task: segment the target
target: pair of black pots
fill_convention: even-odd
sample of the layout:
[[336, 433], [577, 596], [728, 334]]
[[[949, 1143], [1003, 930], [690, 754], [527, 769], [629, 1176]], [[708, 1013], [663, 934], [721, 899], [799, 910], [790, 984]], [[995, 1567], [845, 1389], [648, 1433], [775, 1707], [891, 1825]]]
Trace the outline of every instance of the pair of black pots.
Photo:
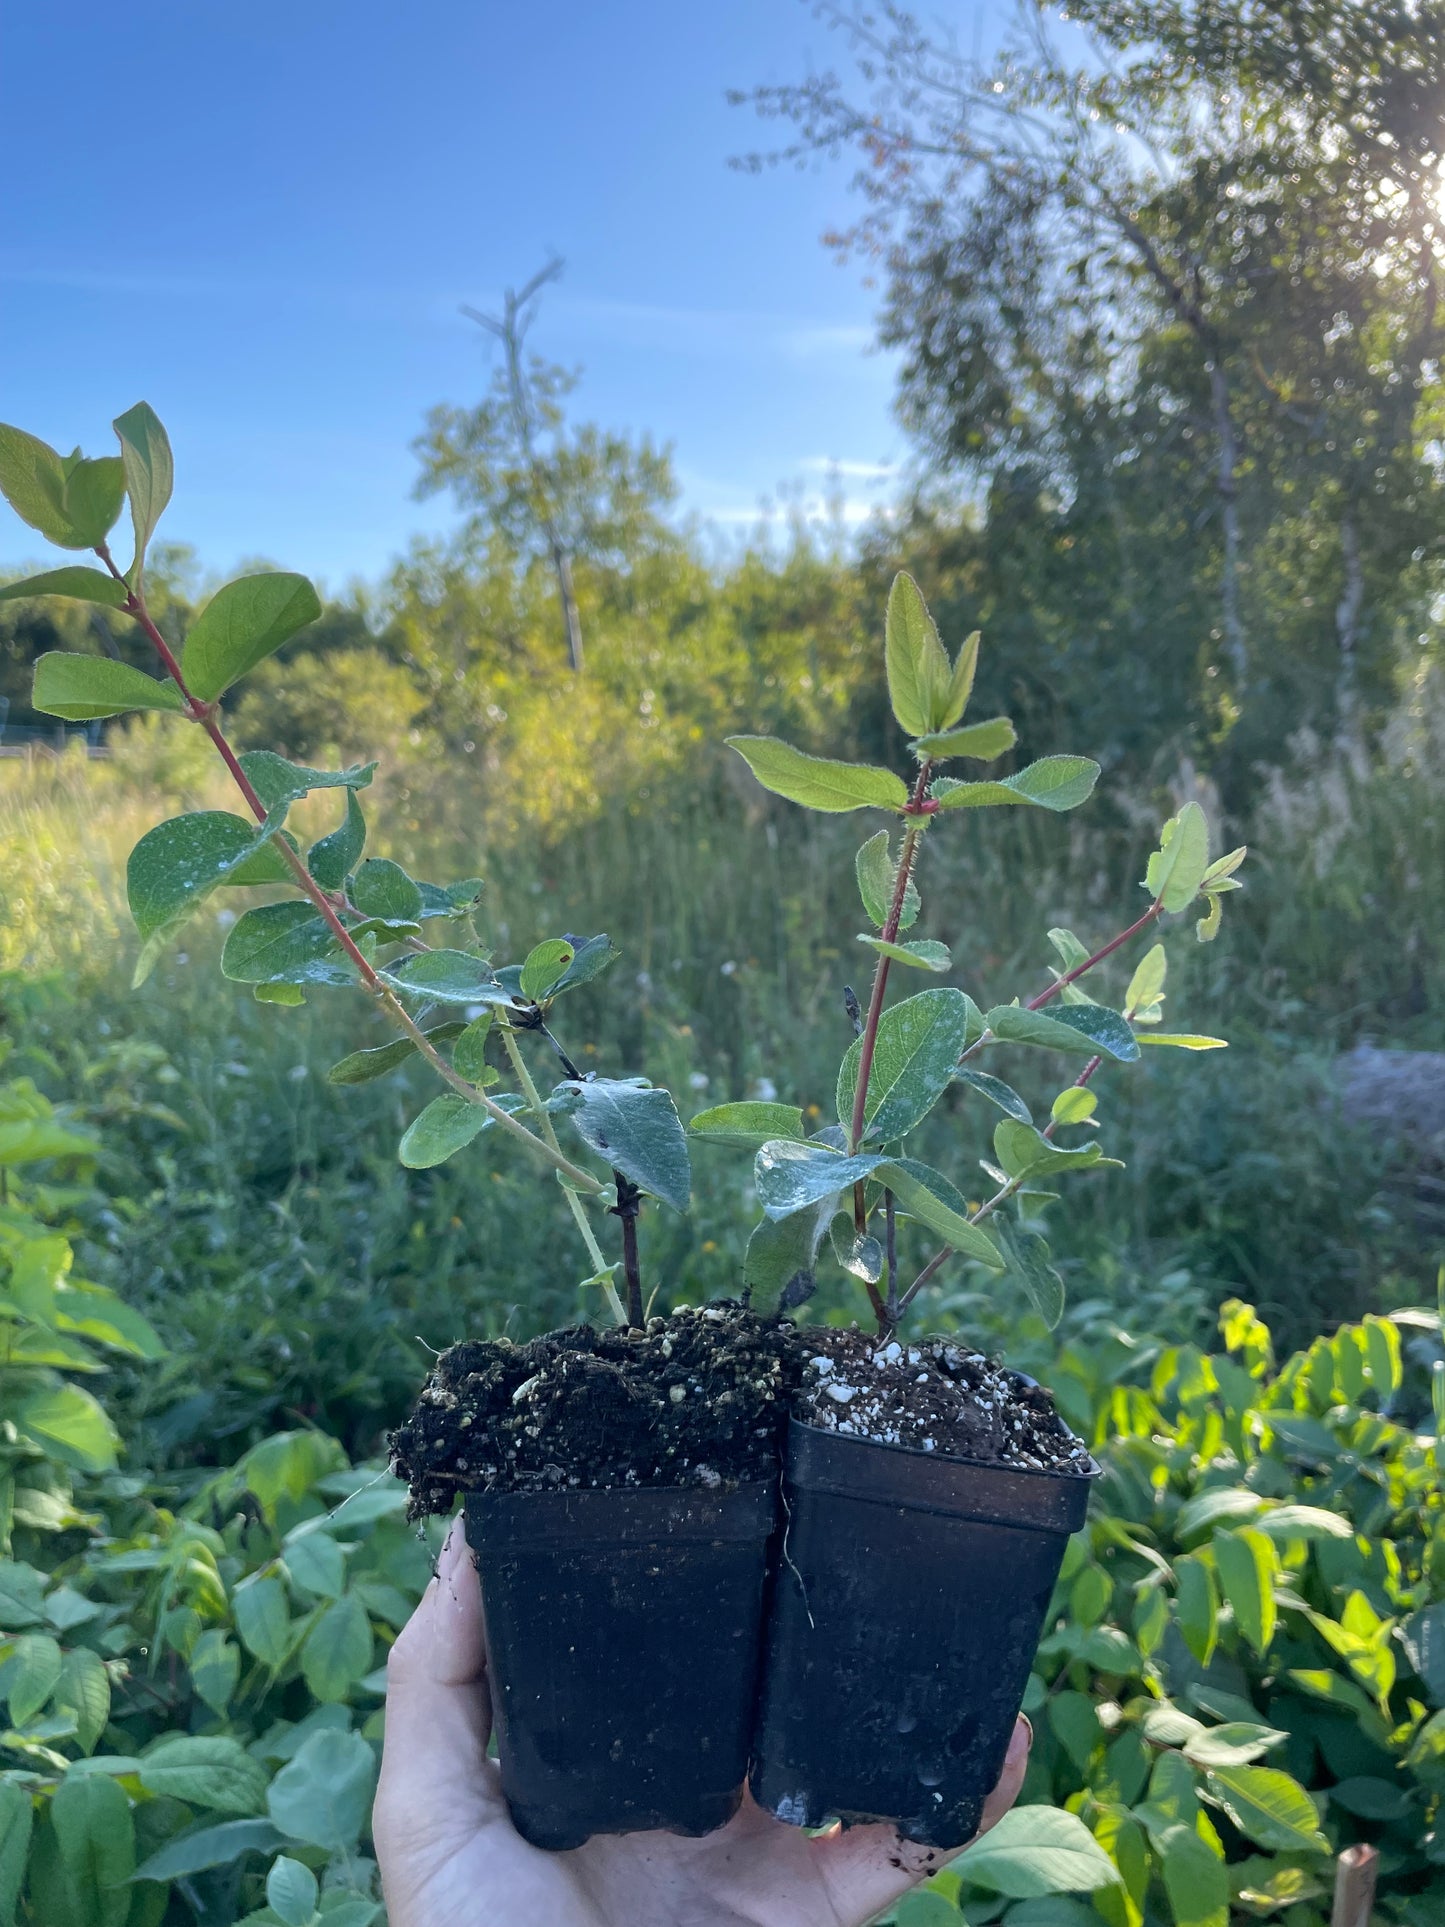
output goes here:
[[1090, 1477], [991, 1466], [827, 1432], [790, 1422], [780, 1487], [614, 1489], [468, 1495], [466, 1529], [480, 1572], [503, 1792], [520, 1833], [539, 1848], [572, 1849], [594, 1834], [659, 1828], [697, 1836], [724, 1824], [739, 1807], [745, 1780], [760, 1805], [791, 1824], [890, 1822], [910, 1841], [953, 1848], [971, 1838], [1002, 1766], [1068, 1536], [1084, 1523]]

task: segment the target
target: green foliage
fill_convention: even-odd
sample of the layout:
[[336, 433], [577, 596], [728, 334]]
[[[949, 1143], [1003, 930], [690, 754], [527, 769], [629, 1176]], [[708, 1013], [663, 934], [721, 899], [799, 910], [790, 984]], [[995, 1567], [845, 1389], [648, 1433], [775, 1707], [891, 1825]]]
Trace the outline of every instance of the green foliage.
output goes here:
[[[1023, 1802], [1007, 1822], [932, 1884], [938, 1917], [1029, 1922], [1029, 1896], [1093, 1890], [1079, 1922], [1156, 1920], [1171, 1927], [1279, 1912], [1301, 1927], [1327, 1920], [1337, 1852], [1359, 1839], [1382, 1849], [1377, 1918], [1404, 1926], [1430, 1920], [1428, 1897], [1439, 1876], [1433, 1817], [1445, 1788], [1439, 1678], [1430, 1665], [1445, 1569], [1433, 1443], [1400, 1411], [1399, 1328], [1382, 1319], [1343, 1328], [1273, 1371], [1268, 1334], [1250, 1307], [1233, 1300], [1222, 1309], [1220, 1351], [1115, 1338], [1063, 1348], [1055, 1382], [1067, 1413], [1100, 1459], [1105, 1475], [1089, 1525], [1070, 1543], [1026, 1702], [1036, 1733]], [[1063, 1818], [1082, 1830], [1058, 1842], [1065, 1852], [1091, 1848], [1102, 1863], [1058, 1864], [1044, 1853], [1011, 1855]], [[992, 1909], [990, 1893], [1018, 1904]]]

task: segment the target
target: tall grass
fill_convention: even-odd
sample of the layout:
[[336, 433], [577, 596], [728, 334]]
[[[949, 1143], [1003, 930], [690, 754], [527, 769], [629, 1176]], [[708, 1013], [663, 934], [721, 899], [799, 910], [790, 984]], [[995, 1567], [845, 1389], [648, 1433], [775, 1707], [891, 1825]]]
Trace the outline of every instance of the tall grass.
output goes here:
[[[127, 1159], [104, 1174], [117, 1208], [92, 1224], [91, 1258], [159, 1319], [180, 1359], [169, 1382], [136, 1381], [134, 1417], [180, 1454], [299, 1415], [320, 1417], [360, 1447], [402, 1408], [431, 1348], [466, 1332], [527, 1331], [579, 1315], [585, 1256], [529, 1169], [486, 1139], [434, 1173], [406, 1173], [393, 1161], [396, 1138], [431, 1092], [419, 1070], [343, 1093], [324, 1081], [327, 1063], [382, 1033], [360, 997], [319, 991], [299, 1012], [260, 1006], [218, 976], [218, 945], [242, 895], [220, 893], [138, 992], [127, 989], [135, 945], [124, 903], [125, 856], [139, 833], [174, 808], [234, 806], [191, 735], [160, 722], [121, 731], [109, 762], [67, 757], [0, 763], [0, 1011], [19, 1068], [128, 1117]], [[1185, 926], [1171, 936], [1170, 1022], [1225, 1031], [1235, 1048], [1198, 1061], [1161, 1051], [1100, 1081], [1103, 1128], [1128, 1170], [1075, 1180], [1055, 1225], [1055, 1249], [1079, 1301], [1135, 1308], [1186, 1332], [1210, 1302], [1243, 1291], [1288, 1332], [1424, 1292], [1439, 1254], [1387, 1177], [1384, 1153], [1338, 1117], [1330, 1057], [1365, 1030], [1381, 1041], [1441, 1044], [1442, 922], [1445, 699], [1422, 677], [1374, 757], [1315, 749], [1269, 783], [1245, 892], [1230, 899], [1225, 935], [1204, 953]], [[699, 752], [685, 774], [638, 764], [576, 829], [544, 835], [499, 818], [487, 794], [496, 772], [441, 773], [421, 754], [392, 777], [389, 800], [402, 827], [396, 852], [433, 877], [484, 873], [488, 931], [502, 957], [558, 931], [610, 930], [624, 954], [614, 973], [558, 1012], [572, 1056], [605, 1072], [643, 1071], [674, 1089], [684, 1110], [771, 1087], [824, 1119], [847, 1032], [841, 989], [868, 979], [851, 870], [858, 825], [774, 807], [725, 756]], [[1130, 916], [1158, 813], [1119, 797], [1072, 820], [1003, 811], [931, 840], [922, 879], [927, 929], [952, 943], [959, 981], [984, 1003], [1044, 984], [1051, 925], [1102, 940]], [[693, 1212], [644, 1214], [644, 1266], [666, 1300], [732, 1291], [753, 1211], [747, 1160], [699, 1147]], [[960, 1090], [939, 1109], [927, 1150], [969, 1190], [993, 1118]], [[962, 1269], [945, 1277], [938, 1308], [993, 1343], [1017, 1328], [1018, 1306]], [[1027, 1096], [1047, 1099], [1050, 1062], [1024, 1051], [1008, 1068]], [[308, 833], [329, 827], [334, 799], [314, 799]], [[1123, 959], [1097, 994], [1118, 993], [1130, 964]]]

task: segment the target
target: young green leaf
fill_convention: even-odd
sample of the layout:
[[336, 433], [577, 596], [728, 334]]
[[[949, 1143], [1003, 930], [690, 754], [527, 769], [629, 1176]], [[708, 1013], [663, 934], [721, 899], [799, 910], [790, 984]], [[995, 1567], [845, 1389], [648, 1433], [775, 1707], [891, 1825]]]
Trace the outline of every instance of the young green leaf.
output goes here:
[[1163, 943], [1156, 943], [1141, 959], [1131, 978], [1124, 1001], [1124, 1014], [1129, 1021], [1151, 1025], [1161, 1022], [1167, 972], [1167, 956]]
[[145, 980], [162, 948], [215, 888], [257, 851], [263, 841], [254, 825], [224, 811], [193, 812], [161, 823], [141, 838], [131, 852], [127, 868], [127, 890], [130, 909], [143, 942], [134, 977], [136, 985]]
[[812, 756], [772, 737], [734, 736], [725, 740], [742, 756], [764, 788], [811, 809], [828, 813], [847, 813], [862, 807], [875, 807], [902, 812], [910, 796], [901, 778], [889, 770]]
[[877, 1284], [882, 1276], [885, 1254], [880, 1241], [869, 1234], [856, 1232], [851, 1220], [842, 1214], [833, 1214], [830, 1225], [830, 1236], [834, 1256], [843, 1270], [865, 1282]]
[[640, 1080], [590, 1078], [558, 1084], [548, 1102], [548, 1108], [566, 1116], [584, 1143], [641, 1190], [684, 1212], [690, 1193], [690, 1165], [686, 1137], [669, 1092]]
[[804, 1139], [803, 1114], [801, 1108], [773, 1102], [743, 1101], [716, 1106], [698, 1113], [688, 1126], [688, 1135], [701, 1140], [738, 1146], [754, 1151], [764, 1143], [779, 1138]]
[[1026, 1044], [1086, 1056], [1102, 1054], [1124, 1063], [1139, 1059], [1139, 1042], [1122, 1016], [1106, 1007], [1092, 1004], [1036, 1012], [1015, 1004], [995, 1007], [983, 1020], [998, 1041]]
[[573, 958], [561, 977], [551, 986], [551, 999], [591, 981], [613, 965], [621, 954], [605, 932], [584, 939], [569, 936], [565, 939], [574, 948]]
[[315, 1874], [304, 1863], [281, 1854], [273, 1863], [268, 1873], [266, 1884], [267, 1904], [285, 1927], [309, 1927], [316, 1915], [319, 1887]]
[[1021, 1284], [1035, 1310], [1051, 1331], [1059, 1324], [1065, 1306], [1065, 1289], [1062, 1278], [1049, 1262], [1049, 1246], [1040, 1235], [1013, 1222], [1006, 1212], [1000, 1211], [992, 1218], [993, 1226], [1006, 1259], [1009, 1275]]
[[173, 681], [156, 679], [139, 669], [111, 659], [70, 652], [47, 652], [39, 657], [35, 666], [33, 700], [36, 710], [70, 720], [87, 721], [139, 710], [180, 712], [185, 705]]
[[948, 659], [918, 587], [910, 575], [900, 572], [894, 577], [887, 608], [885, 653], [888, 688], [894, 715], [908, 736], [917, 737], [946, 727], [952, 673]]
[[[953, 1070], [967, 1042], [976, 1008], [965, 994], [951, 987], [924, 991], [885, 1010], [879, 1023], [864, 1115], [867, 1136], [887, 1143], [901, 1137], [925, 1117], [951, 1081]], [[863, 1042], [856, 1038], [840, 1065], [836, 1091], [837, 1115], [845, 1128], [850, 1128]]]
[[900, 1209], [946, 1240], [958, 1252], [997, 1271], [1005, 1264], [987, 1231], [968, 1222], [968, 1203], [944, 1175], [914, 1159], [895, 1159], [879, 1167], [875, 1177], [892, 1191]]
[[980, 645], [980, 631], [974, 630], [963, 642], [953, 665], [940, 729], [945, 732], [951, 731], [963, 715], [971, 697], [975, 681]]
[[940, 942], [925, 940], [902, 943], [889, 943], [870, 933], [859, 933], [858, 940], [898, 963], [936, 973], [946, 972], [952, 966], [952, 956], [947, 946]]
[[371, 858], [363, 862], [355, 875], [351, 889], [351, 902], [360, 915], [394, 921], [414, 921], [420, 918], [422, 907], [422, 896], [418, 886], [402, 867], [389, 859]]
[[65, 478], [62, 506], [73, 536], [65, 546], [77, 548], [94, 548], [104, 541], [119, 516], [125, 497], [124, 467], [119, 457], [83, 458], [78, 449], [61, 463]]
[[1097, 1095], [1093, 1090], [1072, 1085], [1058, 1094], [1054, 1100], [1051, 1109], [1051, 1121], [1058, 1125], [1075, 1125], [1085, 1123], [1091, 1120], [1097, 1107]]
[[222, 948], [221, 972], [232, 981], [254, 984], [350, 984], [356, 981], [353, 965], [346, 961], [329, 925], [319, 916], [309, 901], [293, 899], [248, 910], [232, 927]]
[[0, 423], [0, 492], [21, 519], [58, 547], [85, 548], [94, 544], [74, 539], [75, 533], [64, 508], [65, 474], [59, 453], [41, 440], [13, 426]]
[[1146, 1032], [1139, 1035], [1137, 1042], [1147, 1045], [1179, 1048], [1197, 1052], [1228, 1047], [1228, 1040], [1202, 1034], [1170, 1034], [1154, 1032]]
[[166, 431], [151, 407], [142, 401], [115, 419], [113, 426], [121, 444], [126, 490], [130, 500], [135, 546], [130, 581], [139, 585], [148, 544], [172, 494], [174, 478], [173, 456]]
[[453, 1068], [463, 1077], [475, 1084], [487, 1082], [491, 1074], [485, 1060], [485, 1048], [493, 1022], [492, 1010], [485, 1010], [466, 1026], [457, 1037], [452, 1053]]
[[1074, 1149], [1065, 1149], [1054, 1144], [1034, 1127], [1005, 1117], [995, 1126], [994, 1147], [998, 1163], [1010, 1179], [1022, 1179], [1046, 1175], [1055, 1171], [1087, 1169], [1103, 1163], [1117, 1167], [1117, 1160], [1104, 1159], [1099, 1143], [1090, 1143]]
[[549, 939], [536, 945], [523, 962], [519, 981], [522, 994], [529, 1002], [539, 1003], [548, 997], [566, 974], [575, 957], [574, 945], [566, 939]]
[[346, 814], [341, 826], [312, 845], [307, 855], [307, 864], [313, 879], [325, 889], [333, 891], [340, 890], [360, 859], [365, 845], [366, 829], [364, 816], [353, 789], [346, 790]]
[[182, 655], [182, 673], [193, 695], [203, 701], [215, 701], [235, 682], [321, 614], [321, 606], [312, 583], [298, 574], [275, 572], [243, 577], [226, 585], [211, 598], [188, 633]]
[[422, 894], [422, 918], [455, 918], [469, 914], [481, 895], [484, 885], [482, 879], [475, 878], [445, 886], [440, 886], [417, 879], [417, 886]]
[[1029, 805], [1059, 812], [1075, 809], [1090, 797], [1100, 773], [1099, 765], [1086, 757], [1059, 755], [1042, 758], [1011, 777], [991, 781], [963, 782], [941, 777], [930, 786], [929, 794], [944, 810], [993, 805]]
[[1210, 866], [1208, 851], [1209, 837], [1207, 821], [1198, 803], [1189, 802], [1163, 826], [1160, 848], [1149, 858], [1144, 886], [1166, 912], [1183, 911], [1195, 898]]
[[[854, 861], [859, 890], [866, 913], [880, 929], [887, 923], [896, 884], [896, 866], [891, 855], [889, 832], [882, 829], [860, 848]], [[900, 932], [910, 927], [916, 920], [920, 905], [919, 895], [911, 875], [907, 884], [898, 926]]]
[[894, 883], [894, 867], [890, 851], [889, 832], [885, 829], [879, 831], [858, 849], [855, 859], [855, 871], [860, 895], [866, 912], [872, 922], [881, 929], [887, 922]]
[[926, 734], [915, 739], [911, 747], [920, 760], [936, 762], [960, 757], [986, 761], [995, 759], [1013, 747], [1018, 739], [1011, 719], [999, 717], [961, 728]]
[[0, 601], [32, 598], [53, 595], [89, 602], [117, 609], [123, 607], [127, 597], [126, 586], [107, 575], [83, 565], [72, 565], [36, 576], [0, 585]]
[[962, 1066], [953, 1072], [954, 1081], [974, 1089], [1009, 1116], [1027, 1124], [1032, 1124], [1032, 1113], [1024, 1099], [1003, 1081], [986, 1074]]
[[872, 1174], [886, 1161], [879, 1153], [849, 1157], [813, 1139], [803, 1142], [780, 1138], [762, 1145], [756, 1154], [754, 1172], [758, 1199], [768, 1218], [778, 1221], [837, 1196], [843, 1189]]

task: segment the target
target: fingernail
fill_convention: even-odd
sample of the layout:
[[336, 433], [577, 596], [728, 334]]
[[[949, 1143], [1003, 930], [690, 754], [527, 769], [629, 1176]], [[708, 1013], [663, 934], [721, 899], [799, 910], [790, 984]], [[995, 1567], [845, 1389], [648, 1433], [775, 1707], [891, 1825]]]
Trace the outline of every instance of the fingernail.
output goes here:
[[465, 1525], [463, 1515], [458, 1514], [453, 1520], [439, 1557], [437, 1567], [437, 1578], [443, 1582], [448, 1582], [454, 1577], [466, 1549]]
[[1006, 1765], [1016, 1766], [1027, 1757], [1031, 1747], [1033, 1736], [1032, 1722], [1022, 1712], [1018, 1717], [1009, 1744]]

